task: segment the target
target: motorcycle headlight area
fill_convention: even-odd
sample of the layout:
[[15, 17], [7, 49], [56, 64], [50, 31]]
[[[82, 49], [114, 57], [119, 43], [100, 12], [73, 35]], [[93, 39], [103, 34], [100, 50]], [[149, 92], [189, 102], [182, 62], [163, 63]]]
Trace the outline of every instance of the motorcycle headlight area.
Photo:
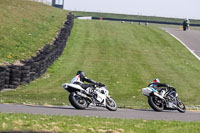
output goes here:
[[62, 84], [63, 89], [64, 88], [67, 88], [67, 84]]
[[109, 92], [108, 91], [105, 87], [100, 87], [102, 88], [98, 88], [98, 91], [103, 94], [108, 95]]
[[150, 96], [149, 95], [152, 91], [147, 87], [148, 88], [143, 88], [142, 90], [142, 94], [146, 96]]

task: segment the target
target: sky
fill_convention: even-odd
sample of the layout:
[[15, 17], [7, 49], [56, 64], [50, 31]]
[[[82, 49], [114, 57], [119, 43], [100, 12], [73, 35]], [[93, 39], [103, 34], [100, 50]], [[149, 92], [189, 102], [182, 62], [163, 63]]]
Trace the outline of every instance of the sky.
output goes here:
[[64, 9], [76, 11], [81, 11], [98, 12], [113, 13], [126, 14], [137, 15], [156, 16], [164, 17], [183, 18], [196, 19], [200, 19], [200, 0], [64, 0]]

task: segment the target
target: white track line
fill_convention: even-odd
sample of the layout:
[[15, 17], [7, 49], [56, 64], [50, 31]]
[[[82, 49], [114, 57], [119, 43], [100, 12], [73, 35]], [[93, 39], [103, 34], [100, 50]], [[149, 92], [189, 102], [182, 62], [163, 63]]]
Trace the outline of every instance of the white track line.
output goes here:
[[193, 52], [194, 51], [190, 49], [187, 45], [174, 35], [171, 33], [165, 30], [167, 33], [168, 33], [177, 40], [185, 46], [199, 61], [200, 59], [200, 57]]

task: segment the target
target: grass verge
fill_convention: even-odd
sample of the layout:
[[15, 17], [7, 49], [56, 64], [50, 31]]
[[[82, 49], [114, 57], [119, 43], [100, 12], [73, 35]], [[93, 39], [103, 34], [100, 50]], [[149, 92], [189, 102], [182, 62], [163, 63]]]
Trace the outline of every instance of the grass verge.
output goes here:
[[29, 1], [25, 0], [0, 0], [0, 19], [1, 17], [0, 26], [0, 63], [10, 62], [11, 64], [17, 60], [28, 58], [35, 55], [36, 51], [41, 48], [46, 44], [51, 42], [56, 35], [63, 23], [66, 19], [66, 14], [69, 12], [55, 8], [36, 2]]
[[0, 131], [31, 131], [56, 132], [75, 133], [73, 132], [90, 133], [94, 132], [103, 133], [158, 133], [162, 132], [167, 133], [177, 132], [186, 133], [199, 133], [200, 131], [200, 123], [198, 122], [182, 122], [176, 121], [144, 120], [138, 120], [120, 119], [116, 119], [96, 117], [89, 117], [67, 116], [51, 116], [41, 115], [19, 114], [10, 114], [0, 113]]

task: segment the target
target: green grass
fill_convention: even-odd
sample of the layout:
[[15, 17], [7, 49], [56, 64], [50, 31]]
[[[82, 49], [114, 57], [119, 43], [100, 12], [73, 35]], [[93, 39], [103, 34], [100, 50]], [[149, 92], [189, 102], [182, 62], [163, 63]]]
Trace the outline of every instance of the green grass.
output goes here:
[[[173, 22], [182, 23], [185, 18], [179, 19], [181, 18], [172, 18], [162, 17], [150, 16], [134, 15], [118, 14], [108, 13], [92, 12], [88, 12], [76, 11], [72, 11], [74, 12], [76, 16], [89, 16], [98, 17], [109, 18], [124, 19], [142, 20], [155, 21], [171, 22]], [[200, 24], [200, 20], [192, 19], [190, 19], [190, 23], [193, 24]]]
[[102, 133], [100, 132], [113, 133], [161, 133], [159, 132], [168, 133], [180, 132], [183, 133], [199, 133], [200, 131], [200, 123], [198, 122], [188, 122], [168, 121], [164, 121], [156, 120], [158, 121], [150, 120], [138, 120], [120, 119], [116, 119], [96, 117], [84, 117], [72, 116], [74, 117], [66, 116], [51, 116], [41, 115], [19, 114], [10, 114], [0, 113], [0, 131], [37, 131], [52, 132], [56, 132], [75, 133], [73, 132], [82, 133], [90, 133], [95, 132]]
[[175, 39], [163, 31], [155, 27], [139, 25], [123, 24], [117, 22], [101, 21], [93, 21], [75, 20], [75, 23], [66, 47], [61, 57], [50, 67], [45, 75], [39, 79], [23, 87], [19, 87], [15, 91], [3, 92], [0, 93], [0, 102], [46, 104], [64, 105], [69, 103], [68, 98], [68, 94], [61, 86], [62, 83], [69, 82], [74, 76], [78, 69], [85, 71], [88, 77], [97, 81], [100, 81], [108, 86], [111, 96], [116, 100], [117, 104], [121, 107], [146, 108], [149, 107], [147, 103], [147, 98], [141, 94], [141, 88], [145, 87], [155, 78], [159, 78], [162, 82], [167, 83], [177, 88], [180, 99], [188, 106], [199, 105], [200, 94], [199, 91], [200, 82], [197, 81], [200, 79], [200, 62], [181, 44]]
[[63, 23], [66, 19], [66, 15], [69, 11], [66, 11], [51, 7], [40, 3], [23, 0], [1, 0], [0, 3], [0, 59], [0, 63], [10, 62], [11, 64], [17, 60], [28, 58], [35, 55], [36, 51], [41, 48], [46, 44], [51, 42], [56, 35]]

